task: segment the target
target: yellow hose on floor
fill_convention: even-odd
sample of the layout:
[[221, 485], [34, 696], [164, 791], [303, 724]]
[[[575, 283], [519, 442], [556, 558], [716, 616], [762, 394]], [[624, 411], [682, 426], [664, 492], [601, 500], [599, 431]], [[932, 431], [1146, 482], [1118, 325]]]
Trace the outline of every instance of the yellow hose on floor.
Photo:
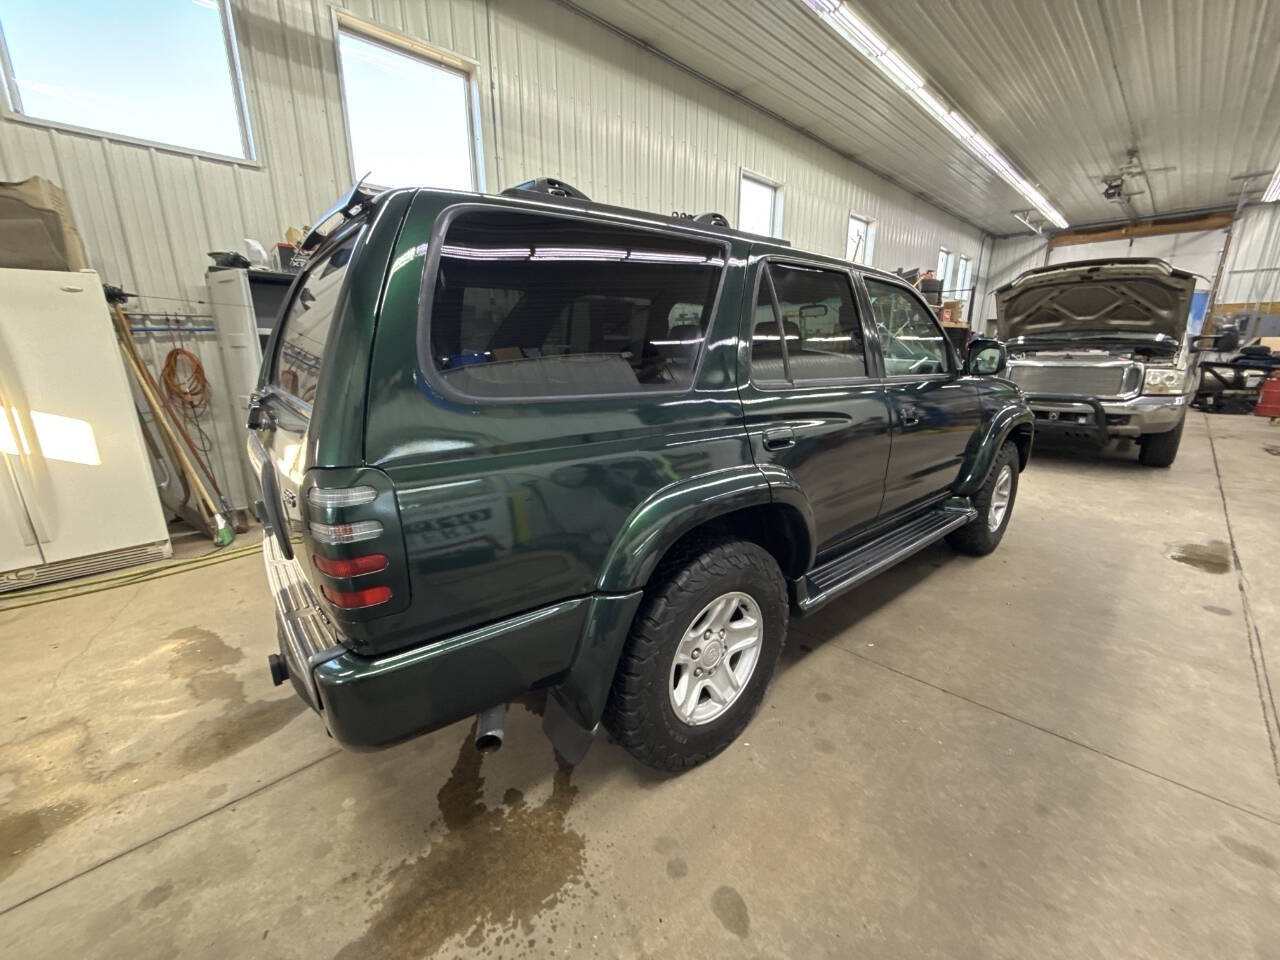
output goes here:
[[92, 594], [115, 588], [149, 581], [261, 553], [261, 545], [256, 543], [230, 550], [224, 549], [179, 561], [152, 565], [148, 567], [81, 579], [70, 585], [54, 585], [23, 590], [11, 599], [0, 599], [0, 613], [64, 599]]

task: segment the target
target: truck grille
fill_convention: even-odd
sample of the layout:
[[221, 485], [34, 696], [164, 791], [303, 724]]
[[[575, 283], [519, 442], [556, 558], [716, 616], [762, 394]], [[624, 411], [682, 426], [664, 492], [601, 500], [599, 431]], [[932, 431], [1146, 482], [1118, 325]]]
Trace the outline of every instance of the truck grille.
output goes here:
[[1010, 376], [1027, 394], [1109, 397], [1121, 396], [1134, 392], [1140, 383], [1141, 373], [1139, 366], [1128, 362], [1105, 365], [1059, 364], [1051, 365], [1024, 361], [1010, 364]]

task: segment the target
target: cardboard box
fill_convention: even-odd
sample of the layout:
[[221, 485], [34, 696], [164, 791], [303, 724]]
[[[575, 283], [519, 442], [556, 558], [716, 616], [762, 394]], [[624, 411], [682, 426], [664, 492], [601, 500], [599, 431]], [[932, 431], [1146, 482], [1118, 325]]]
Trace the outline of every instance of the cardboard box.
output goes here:
[[964, 316], [965, 302], [958, 300], [950, 300], [942, 303], [939, 309], [939, 319], [944, 325], [953, 326], [967, 326]]
[[64, 190], [42, 177], [32, 177], [20, 182], [0, 182], [0, 267], [10, 268], [79, 271], [89, 267], [82, 240], [75, 226]]

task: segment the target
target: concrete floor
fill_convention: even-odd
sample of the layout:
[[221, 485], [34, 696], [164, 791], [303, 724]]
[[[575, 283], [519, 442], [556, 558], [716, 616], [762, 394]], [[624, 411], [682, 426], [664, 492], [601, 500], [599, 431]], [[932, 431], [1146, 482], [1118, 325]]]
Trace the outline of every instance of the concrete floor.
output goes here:
[[1010, 532], [994, 556], [974, 561], [934, 547], [796, 627], [770, 697], [742, 740], [713, 762], [677, 779], [654, 775], [602, 740], [577, 770], [559, 771], [531, 713], [513, 708], [505, 750], [481, 759], [462, 724], [378, 755], [341, 753], [291, 695], [269, 686], [264, 661], [274, 642], [260, 562], [252, 557], [150, 583], [0, 614], [0, 645], [10, 665], [0, 680], [0, 956], [13, 958], [654, 956], [833, 957], [1280, 957], [1280, 811], [1275, 704], [1263, 657], [1280, 671], [1280, 522], [1275, 511], [1280, 430], [1257, 418], [1194, 415], [1172, 470], [1146, 470], [1127, 457], [1038, 452], [1023, 480]]

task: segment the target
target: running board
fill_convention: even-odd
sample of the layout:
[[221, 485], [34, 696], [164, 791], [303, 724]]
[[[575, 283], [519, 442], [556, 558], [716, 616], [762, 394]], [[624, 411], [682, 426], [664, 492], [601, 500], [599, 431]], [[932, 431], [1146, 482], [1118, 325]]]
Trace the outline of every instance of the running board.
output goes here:
[[952, 499], [918, 517], [912, 521], [815, 568], [794, 583], [795, 604], [800, 614], [810, 613], [835, 597], [885, 570], [975, 519], [978, 513], [967, 500]]

